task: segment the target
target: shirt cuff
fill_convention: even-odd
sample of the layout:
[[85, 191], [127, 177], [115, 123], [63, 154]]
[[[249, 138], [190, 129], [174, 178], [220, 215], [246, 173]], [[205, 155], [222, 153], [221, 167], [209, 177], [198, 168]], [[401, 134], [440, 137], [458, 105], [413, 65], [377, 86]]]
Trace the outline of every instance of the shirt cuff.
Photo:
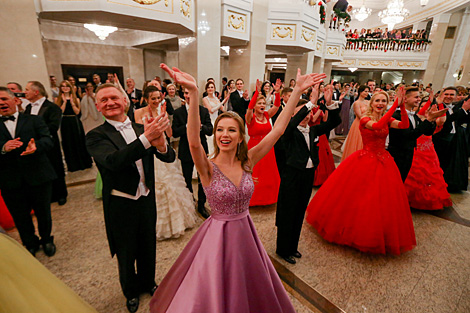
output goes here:
[[462, 108], [462, 109], [465, 113], [467, 116], [469, 113], [467, 111]]
[[314, 104], [309, 101], [309, 102], [304, 105], [306, 106], [308, 110], [311, 110], [314, 106]]
[[332, 104], [330, 106], [326, 106], [328, 110], [332, 110], [340, 108], [339, 107], [339, 101], [332, 101]]
[[166, 143], [165, 148], [165, 150], [163, 151], [158, 150], [158, 148], [156, 149], [158, 153], [162, 154], [166, 154], [168, 151], [168, 146]]
[[143, 134], [139, 136], [139, 139], [142, 143], [145, 149], [149, 149], [151, 146], [151, 144], [145, 136], [144, 134]]

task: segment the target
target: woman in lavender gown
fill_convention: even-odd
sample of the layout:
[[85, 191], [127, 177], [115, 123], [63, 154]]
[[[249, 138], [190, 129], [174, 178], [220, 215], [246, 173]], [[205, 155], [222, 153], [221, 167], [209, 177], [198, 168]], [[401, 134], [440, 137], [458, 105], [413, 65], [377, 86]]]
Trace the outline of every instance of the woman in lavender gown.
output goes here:
[[237, 114], [229, 112], [219, 115], [214, 125], [214, 157], [209, 161], [200, 142], [199, 131], [200, 127], [197, 86], [193, 77], [174, 68], [172, 70], [162, 63], [161, 67], [177, 82], [184, 86], [190, 93], [187, 130], [190, 150], [213, 214], [204, 222], [180, 255], [161, 283], [150, 303], [151, 313], [164, 312], [198, 313], [217, 312], [232, 313], [265, 312], [278, 313], [295, 311], [283, 286], [258, 237], [248, 211], [250, 199], [254, 189], [251, 173], [252, 168], [263, 156], [267, 154], [285, 130], [302, 91], [319, 82], [326, 75], [318, 74], [297, 75], [297, 84], [291, 97], [272, 130], [259, 144], [249, 150], [245, 141], [243, 121]]

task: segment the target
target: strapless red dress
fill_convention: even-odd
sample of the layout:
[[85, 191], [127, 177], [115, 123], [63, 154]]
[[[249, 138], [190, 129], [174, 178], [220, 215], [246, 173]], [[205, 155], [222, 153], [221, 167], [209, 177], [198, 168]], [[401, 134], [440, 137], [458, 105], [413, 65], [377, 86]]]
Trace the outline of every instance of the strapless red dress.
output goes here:
[[14, 221], [13, 220], [8, 209], [5, 204], [0, 191], [0, 225], [3, 229], [7, 230], [15, 227]]

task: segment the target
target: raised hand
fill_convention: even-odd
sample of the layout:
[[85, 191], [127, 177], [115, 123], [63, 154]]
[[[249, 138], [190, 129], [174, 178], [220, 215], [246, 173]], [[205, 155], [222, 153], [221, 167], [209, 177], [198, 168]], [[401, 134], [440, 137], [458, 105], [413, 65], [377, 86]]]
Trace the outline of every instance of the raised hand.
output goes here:
[[299, 68], [297, 71], [296, 83], [297, 82], [294, 88], [297, 88], [301, 90], [305, 90], [311, 86], [321, 83], [326, 76], [326, 74], [322, 73], [320, 74], [314, 73], [303, 75], [301, 75], [301, 71]]
[[310, 102], [316, 105], [317, 102], [319, 97], [319, 84], [316, 84], [312, 87], [312, 91], [310, 95]]
[[314, 115], [311, 111], [312, 116], [311, 121], [313, 123], [317, 122], [316, 121], [319, 117], [322, 111], [323, 110], [318, 109], [315, 113]]
[[405, 87], [401, 86], [396, 93], [396, 97], [398, 101], [398, 105], [401, 105], [405, 100], [405, 93], [406, 93], [404, 88]]
[[432, 104], [434, 97], [434, 92], [432, 89], [431, 92], [430, 91], [428, 101], [430, 101]]
[[[428, 113], [426, 117], [428, 121], [432, 122], [436, 120], [438, 118], [442, 116], [446, 113], [448, 109], [447, 108], [440, 110], [438, 110], [436, 105], [433, 105]], [[469, 105], [470, 107], [470, 103], [469, 101]]]
[[326, 102], [326, 106], [330, 106], [332, 101], [333, 92], [333, 88], [332, 84], [330, 84], [326, 86], [324, 92], [324, 97]]
[[274, 83], [272, 84], [274, 92], [279, 92], [282, 86], [282, 83], [280, 79], [278, 79], [280, 78], [276, 79], [276, 83], [274, 85]]
[[261, 92], [262, 82], [258, 79], [257, 78], [256, 87], [256, 91]]
[[20, 155], [20, 156], [24, 156], [29, 155], [35, 153], [37, 149], [34, 138], [31, 138], [31, 139], [28, 144], [26, 148]]
[[444, 89], [441, 89], [439, 96], [436, 98], [436, 102], [439, 104], [442, 104], [444, 99]]
[[161, 62], [160, 66], [163, 70], [167, 72], [174, 81], [179, 84], [191, 91], [197, 90], [197, 85], [196, 81], [193, 76], [178, 69], [179, 68], [173, 67], [171, 70], [166, 64], [162, 63]]
[[3, 148], [5, 152], [9, 152], [22, 146], [23, 144], [22, 140], [21, 142], [19, 137], [12, 140], [7, 141], [4, 145]]
[[245, 99], [249, 99], [249, 97], [248, 90], [245, 90], [242, 97]]

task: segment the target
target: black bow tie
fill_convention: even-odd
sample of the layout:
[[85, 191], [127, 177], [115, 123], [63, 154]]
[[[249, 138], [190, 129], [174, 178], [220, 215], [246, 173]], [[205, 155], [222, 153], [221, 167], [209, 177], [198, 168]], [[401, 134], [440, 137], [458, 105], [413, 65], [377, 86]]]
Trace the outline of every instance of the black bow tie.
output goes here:
[[11, 115], [9, 116], [2, 116], [0, 117], [3, 122], [8, 121], [8, 120], [15, 121], [16, 117], [15, 119], [15, 116]]

